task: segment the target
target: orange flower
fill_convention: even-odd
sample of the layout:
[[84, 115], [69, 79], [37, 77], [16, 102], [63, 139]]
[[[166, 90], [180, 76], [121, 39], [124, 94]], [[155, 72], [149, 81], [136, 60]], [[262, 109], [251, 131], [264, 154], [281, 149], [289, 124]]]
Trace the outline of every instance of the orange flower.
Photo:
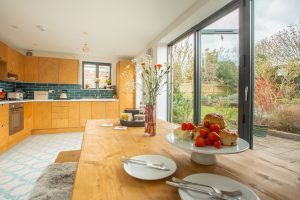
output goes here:
[[155, 68], [160, 70], [162, 67], [162, 65], [161, 64], [157, 64], [154, 66]]

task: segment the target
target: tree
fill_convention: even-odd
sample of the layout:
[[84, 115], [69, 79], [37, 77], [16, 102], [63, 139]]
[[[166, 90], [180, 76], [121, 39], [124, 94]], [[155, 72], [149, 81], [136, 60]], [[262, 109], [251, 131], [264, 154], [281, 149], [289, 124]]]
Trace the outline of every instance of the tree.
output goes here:
[[238, 76], [238, 71], [237, 67], [234, 62], [230, 61], [220, 61], [222, 62], [218, 62], [218, 67], [216, 73], [217, 77], [226, 85], [228, 90], [227, 93], [228, 94], [233, 94], [237, 92]]

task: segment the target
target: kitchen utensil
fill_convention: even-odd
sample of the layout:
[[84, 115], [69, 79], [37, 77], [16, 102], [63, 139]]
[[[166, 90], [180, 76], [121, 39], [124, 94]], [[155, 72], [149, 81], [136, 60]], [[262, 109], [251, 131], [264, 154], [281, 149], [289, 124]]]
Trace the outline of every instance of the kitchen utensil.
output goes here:
[[[220, 190], [226, 190], [228, 191], [233, 190], [237, 190], [241, 191], [242, 195], [238, 197], [230, 197], [230, 199], [250, 200], [259, 200], [259, 197], [247, 186], [241, 183], [230, 178], [214, 174], [206, 173], [196, 173], [198, 174], [193, 174], [186, 177], [182, 180], [196, 183], [203, 184], [212, 186], [217, 188]], [[179, 194], [182, 200], [189, 200], [202, 199], [207, 198], [207, 196], [198, 192], [191, 191], [187, 191], [182, 189], [179, 189]], [[203, 188], [203, 190], [207, 190], [205, 189]]]
[[130, 162], [124, 162], [124, 166], [123, 164], [124, 169], [129, 175], [139, 179], [146, 180], [157, 180], [165, 178], [173, 174], [176, 170], [176, 163], [172, 160], [166, 157], [159, 155], [138, 155], [140, 156], [136, 156], [129, 158], [135, 160], [144, 161], [148, 163], [154, 163], [156, 164], [163, 163], [166, 168], [170, 170], [168, 171], [164, 170], [160, 170], [148, 167], [145, 167], [145, 165], [138, 164]]
[[183, 184], [199, 186], [209, 188], [215, 192], [216, 193], [222, 195], [224, 194], [225, 195], [233, 197], [240, 196], [242, 195], [241, 191], [237, 190], [229, 191], [225, 190], [221, 190], [215, 187], [209, 185], [197, 183], [187, 181], [174, 177], [173, 176], [172, 181], [175, 182]]
[[215, 193], [203, 190], [196, 187], [191, 186], [184, 184], [178, 183], [176, 182], [166, 181], [166, 185], [167, 184], [174, 187], [185, 190], [190, 190], [196, 192], [198, 192], [202, 194], [206, 195], [215, 199], [222, 200], [226, 200], [230, 198], [222, 197], [222, 195]]

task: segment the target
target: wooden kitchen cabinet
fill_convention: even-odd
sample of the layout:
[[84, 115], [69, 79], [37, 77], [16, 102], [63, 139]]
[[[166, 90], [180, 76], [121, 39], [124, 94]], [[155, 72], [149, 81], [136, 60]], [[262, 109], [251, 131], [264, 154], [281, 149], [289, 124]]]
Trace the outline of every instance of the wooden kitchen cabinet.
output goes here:
[[73, 128], [80, 127], [80, 103], [78, 102], [69, 102], [69, 125], [68, 123], [69, 128]]
[[0, 107], [0, 153], [6, 151], [8, 142], [9, 132], [9, 113], [8, 115], [9, 111], [8, 104], [1, 104]]
[[52, 102], [52, 128], [68, 128], [69, 122], [69, 102]]
[[27, 82], [38, 82], [39, 78], [38, 80], [39, 73], [38, 75], [38, 57], [31, 56], [27, 56], [25, 57], [24, 72], [24, 81]]
[[5, 62], [7, 61], [8, 51], [7, 53], [8, 49], [8, 46], [4, 43], [0, 41], [0, 61]]
[[80, 102], [80, 127], [85, 127], [85, 126], [87, 120], [91, 119], [91, 102]]
[[105, 119], [106, 115], [105, 109], [106, 103], [107, 102], [93, 102], [91, 103], [92, 107], [92, 119]]
[[105, 118], [108, 119], [116, 119], [120, 117], [119, 104], [119, 102], [115, 101], [117, 102], [105, 102], [105, 114], [106, 112]]
[[48, 129], [52, 127], [52, 103], [50, 102], [35, 102], [33, 106], [33, 129]]
[[60, 60], [56, 58], [39, 57], [38, 60], [38, 81], [41, 83], [58, 83], [59, 79], [59, 72]]
[[135, 108], [135, 89], [133, 88], [129, 88], [128, 85], [132, 85], [131, 83], [135, 82], [135, 65], [129, 60], [122, 60], [117, 63], [116, 68], [116, 90], [119, 101], [119, 113], [122, 113], [124, 109], [129, 108]]
[[7, 66], [7, 72], [13, 74], [17, 75], [18, 71], [18, 60], [17, 62], [18, 58], [18, 54], [17, 51], [9, 47], [8, 46], [8, 50], [7, 53], [8, 51]]
[[69, 59], [60, 59], [59, 74], [59, 83], [66, 84], [78, 84], [79, 82], [78, 77], [79, 79], [79, 60]]
[[24, 104], [24, 128], [25, 132], [30, 133], [33, 128], [33, 103], [27, 102], [25, 103]]

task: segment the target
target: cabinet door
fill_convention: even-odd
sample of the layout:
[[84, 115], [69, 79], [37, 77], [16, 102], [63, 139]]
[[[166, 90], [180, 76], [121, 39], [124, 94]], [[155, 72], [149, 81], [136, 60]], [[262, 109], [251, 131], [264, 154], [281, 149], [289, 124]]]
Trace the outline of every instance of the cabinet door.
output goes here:
[[52, 102], [52, 128], [68, 128], [69, 112], [69, 102]]
[[0, 41], [0, 61], [2, 61], [6, 62], [7, 60], [7, 55], [8, 57], [7, 52], [8, 54], [7, 49], [8, 48], [6, 44], [5, 44]]
[[18, 61], [18, 56], [17, 51], [16, 51], [13, 49], [9, 47], [8, 46], [8, 50], [7, 53], [8, 51], [7, 66], [7, 72], [10, 73], [15, 74], [16, 76], [17, 72], [18, 64], [17, 59]]
[[33, 103], [24, 103], [24, 126], [25, 132], [31, 132], [31, 131], [33, 127]]
[[120, 101], [120, 105], [119, 106], [120, 112], [123, 112], [124, 109], [129, 108], [135, 108], [135, 89], [127, 86], [132, 84], [130, 83], [135, 81], [135, 66], [129, 61], [123, 60], [125, 61], [120, 61], [117, 65], [117, 94]]
[[120, 117], [119, 106], [119, 102], [105, 102], [105, 111], [106, 115], [105, 118], [110, 119], [115, 119]]
[[69, 102], [69, 127], [80, 127], [80, 107], [79, 102]]
[[25, 59], [24, 76], [25, 83], [26, 82], [38, 82], [38, 57], [28, 56], [26, 56]]
[[87, 120], [91, 119], [91, 102], [80, 102], [80, 127], [85, 127], [86, 123]]
[[36, 129], [47, 129], [52, 127], [52, 103], [50, 102], [35, 102], [33, 106], [33, 128]]
[[105, 119], [105, 102], [92, 102], [92, 119]]
[[79, 66], [79, 62], [78, 60], [66, 59], [60, 59], [59, 74], [59, 83], [70, 84], [77, 84], [79, 83], [78, 78]]
[[59, 59], [53, 58], [39, 57], [38, 62], [38, 78], [39, 82], [44, 83], [58, 83], [58, 79], [59, 67], [60, 62]]
[[17, 53], [17, 70], [18, 80], [23, 81], [24, 81], [25, 78], [24, 77], [25, 60], [25, 56], [22, 54], [18, 52]]
[[9, 125], [7, 124], [0, 124], [0, 153], [4, 152], [5, 150], [6, 152], [8, 142], [9, 134]]

